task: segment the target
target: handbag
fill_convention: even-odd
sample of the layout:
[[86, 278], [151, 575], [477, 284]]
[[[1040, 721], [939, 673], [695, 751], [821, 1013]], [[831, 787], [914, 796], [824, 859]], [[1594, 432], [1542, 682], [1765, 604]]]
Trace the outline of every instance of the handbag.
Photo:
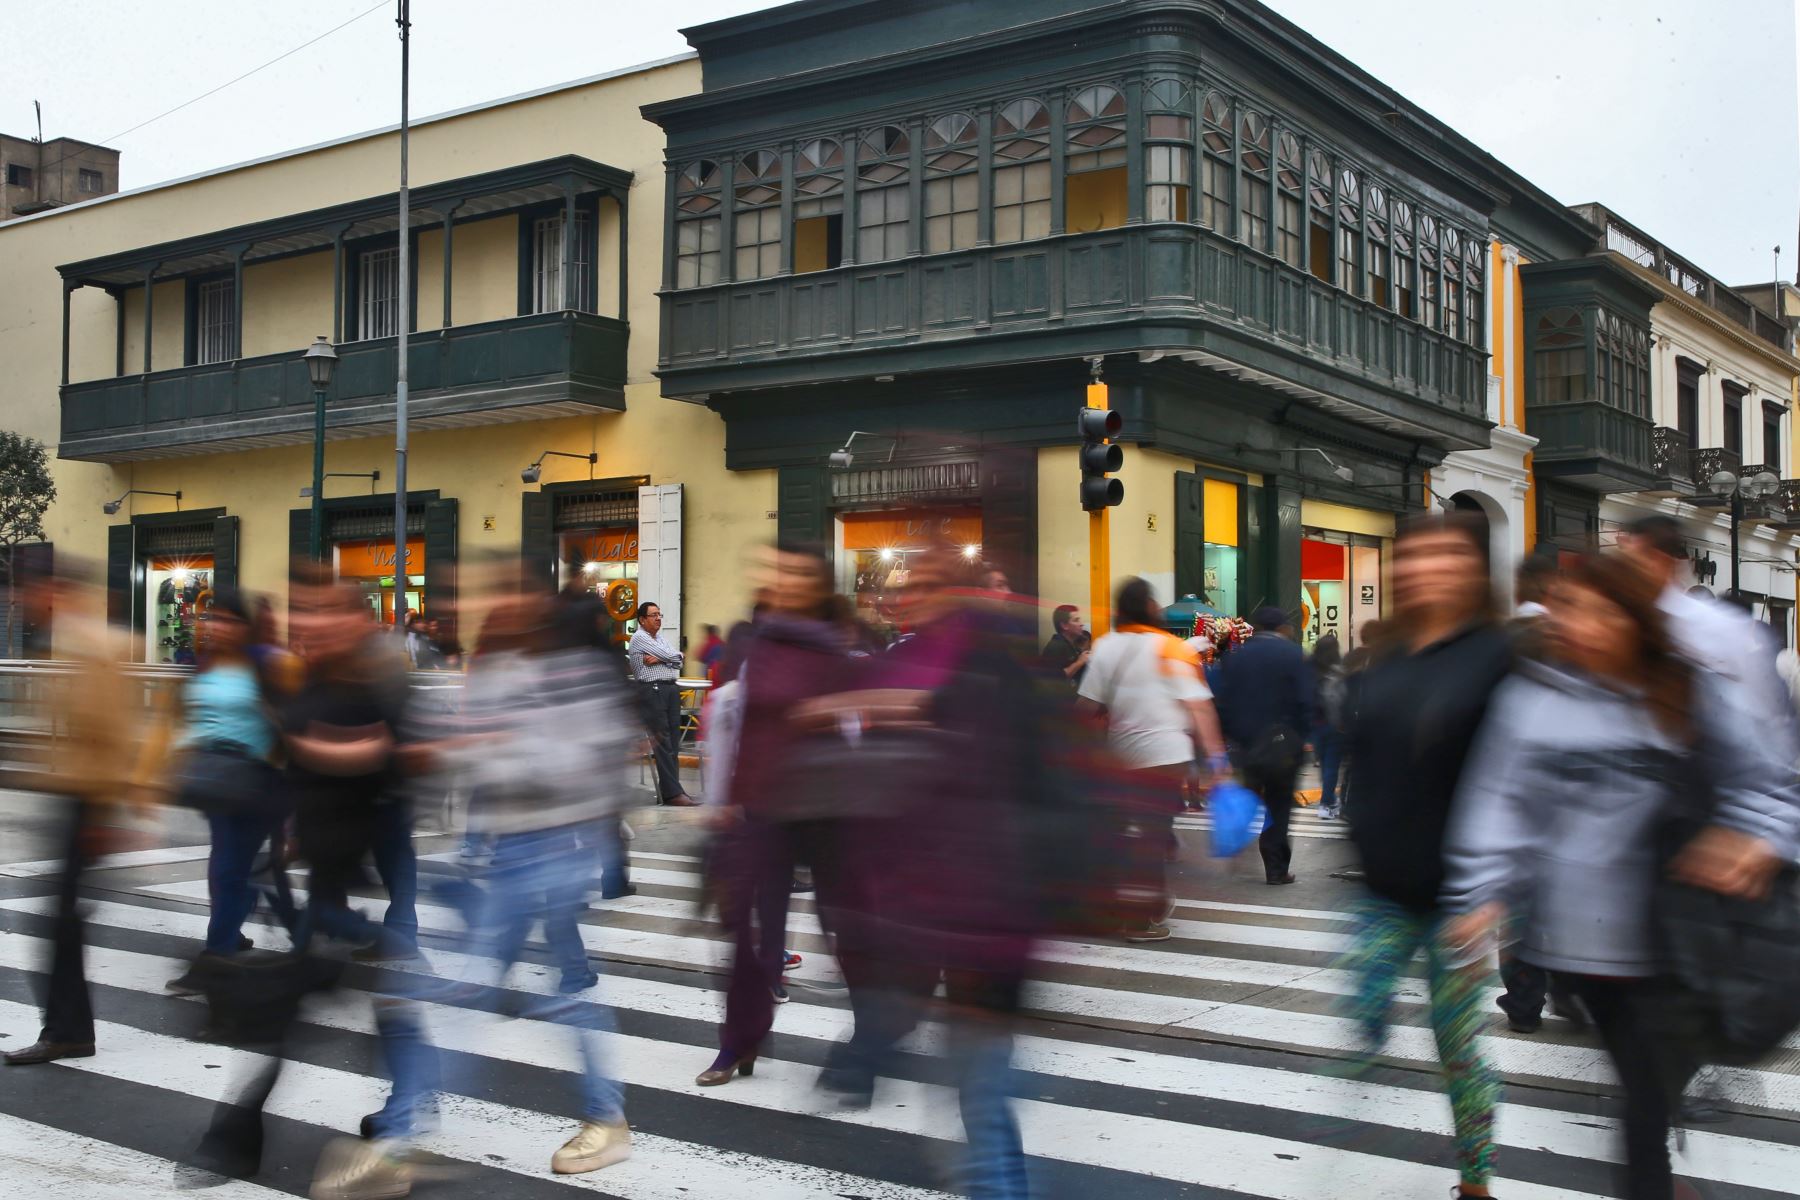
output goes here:
[[232, 743], [215, 742], [194, 746], [181, 757], [176, 774], [176, 804], [210, 814], [274, 809], [279, 806], [279, 775], [267, 761]]
[[1658, 871], [1652, 894], [1653, 927], [1675, 991], [1665, 1020], [1708, 1061], [1735, 1066], [1751, 1065], [1775, 1050], [1800, 1024], [1800, 874], [1791, 863], [1780, 872], [1767, 898], [1756, 900], [1732, 897], [1674, 880], [1667, 871], [1670, 863], [1695, 835], [1712, 822], [1714, 795], [1691, 757], [1684, 754], [1677, 778], [1677, 799], [1658, 836]]

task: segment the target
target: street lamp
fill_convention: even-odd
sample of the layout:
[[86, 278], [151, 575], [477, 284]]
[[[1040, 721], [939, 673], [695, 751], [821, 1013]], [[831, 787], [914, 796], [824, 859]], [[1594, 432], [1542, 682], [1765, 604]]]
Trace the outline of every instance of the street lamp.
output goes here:
[[178, 507], [183, 494], [179, 491], [169, 492], [135, 488], [128, 490], [115, 500], [104, 502], [102, 506], [103, 512], [107, 515], [116, 515], [120, 510], [125, 499], [132, 495], [153, 495], [174, 498]]
[[541, 477], [543, 460], [550, 456], [558, 456], [576, 458], [588, 462], [591, 467], [598, 462], [597, 452], [586, 454], [548, 450], [541, 454], [533, 463], [522, 469], [520, 473], [522, 481], [527, 485], [539, 483]]
[[1765, 470], [1744, 477], [1729, 469], [1720, 469], [1708, 479], [1708, 490], [1715, 496], [1730, 503], [1730, 596], [1734, 598], [1740, 594], [1740, 564], [1739, 535], [1745, 500], [1761, 501], [1773, 496], [1778, 489], [1780, 480], [1774, 473]]
[[326, 393], [329, 388], [338, 356], [333, 346], [322, 335], [303, 353], [314, 394], [314, 454], [309, 546], [311, 559], [317, 563], [324, 558], [323, 494], [325, 425], [326, 421]]

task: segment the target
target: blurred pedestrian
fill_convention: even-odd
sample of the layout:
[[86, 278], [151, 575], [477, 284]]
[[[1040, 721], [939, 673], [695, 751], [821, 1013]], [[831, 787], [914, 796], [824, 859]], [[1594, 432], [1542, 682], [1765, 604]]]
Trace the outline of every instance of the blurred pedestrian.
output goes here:
[[40, 992], [44, 1020], [37, 1042], [4, 1054], [6, 1065], [34, 1065], [95, 1054], [94, 1015], [83, 963], [84, 923], [78, 905], [83, 872], [116, 843], [118, 821], [133, 802], [139, 767], [141, 700], [121, 670], [127, 647], [107, 630], [101, 610], [104, 597], [81, 577], [79, 565], [59, 561], [60, 575], [33, 576], [20, 591], [25, 621], [44, 629], [54, 619], [54, 645], [66, 669], [49, 675], [45, 682], [52, 735], [48, 770], [24, 785], [52, 795], [60, 808], [57, 837], [63, 867], [58, 876], [49, 968]]
[[1484, 957], [1465, 958], [1443, 932], [1448, 918], [1440, 907], [1446, 829], [1471, 748], [1494, 693], [1511, 668], [1510, 638], [1495, 620], [1485, 546], [1486, 526], [1453, 515], [1418, 519], [1402, 528], [1394, 543], [1388, 650], [1365, 669], [1355, 721], [1349, 732], [1351, 771], [1358, 803], [1348, 817], [1369, 893], [1358, 905], [1354, 947], [1347, 959], [1358, 984], [1349, 1006], [1373, 1055], [1386, 1039], [1394, 993], [1403, 970], [1423, 950], [1431, 1003], [1429, 1017], [1449, 1090], [1462, 1196], [1486, 1196], [1494, 1168], [1493, 1122], [1501, 1085], [1477, 1046], [1490, 968]]
[[1296, 779], [1302, 758], [1304, 738], [1313, 725], [1314, 688], [1308, 663], [1301, 648], [1280, 631], [1291, 624], [1282, 609], [1266, 605], [1251, 614], [1252, 636], [1222, 661], [1216, 673], [1220, 718], [1246, 785], [1259, 794], [1265, 807], [1265, 824], [1258, 843], [1268, 885], [1295, 883], [1289, 834]]
[[1651, 901], [1663, 863], [1660, 841], [1672, 812], [1698, 788], [1713, 797], [1712, 821], [1665, 868], [1688, 884], [1732, 896], [1759, 898], [1797, 851], [1791, 768], [1721, 694], [1719, 681], [1683, 659], [1658, 598], [1662, 583], [1619, 555], [1588, 557], [1567, 572], [1552, 593], [1549, 635], [1556, 663], [1527, 663], [1499, 690], [1461, 785], [1447, 847], [1445, 907], [1464, 914], [1449, 931], [1453, 942], [1476, 948], [1510, 909], [1522, 915], [1521, 959], [1562, 975], [1590, 1012], [1625, 1090], [1623, 1195], [1630, 1200], [1668, 1200], [1674, 1194], [1667, 1136], [1684, 1086], [1701, 1062], [1702, 1049], [1670, 1029], [1679, 1026], [1680, 997], [1659, 944]]
[[635, 616], [638, 626], [630, 641], [628, 651], [631, 675], [637, 683], [644, 724], [650, 732], [660, 804], [675, 806], [694, 806], [697, 802], [687, 795], [680, 779], [679, 756], [681, 721], [681, 690], [679, 682], [683, 653], [660, 636], [663, 624], [663, 612], [657, 603], [647, 600], [638, 606]]
[[1345, 676], [1339, 643], [1336, 634], [1327, 633], [1316, 642], [1310, 663], [1316, 688], [1312, 742], [1320, 774], [1321, 788], [1319, 812], [1323, 819], [1334, 820], [1339, 816], [1339, 785], [1343, 756], [1345, 704]]
[[1162, 610], [1146, 580], [1130, 577], [1119, 586], [1115, 600], [1115, 629], [1096, 641], [1079, 692], [1084, 711], [1105, 722], [1112, 754], [1123, 770], [1119, 785], [1127, 867], [1119, 898], [1125, 939], [1137, 942], [1166, 940], [1171, 934], [1166, 920], [1171, 909], [1166, 864], [1174, 847], [1173, 820], [1180, 811], [1191, 764], [1203, 756], [1216, 772], [1225, 766], [1224, 745], [1209, 689], [1201, 676], [1196, 653], [1188, 644], [1162, 627]]
[[715, 624], [703, 624], [702, 629], [702, 641], [696, 657], [708, 679], [713, 679], [718, 664], [724, 655], [726, 644], [719, 626]]
[[217, 589], [197, 631], [198, 670], [181, 687], [180, 765], [175, 774], [179, 802], [205, 814], [209, 828], [208, 890], [211, 909], [203, 951], [186, 973], [168, 985], [177, 994], [200, 993], [206, 970], [247, 948], [241, 927], [256, 906], [250, 879], [256, 855], [272, 838], [278, 840], [289, 810], [287, 791], [271, 760], [278, 742], [260, 674], [251, 657], [252, 618], [241, 594], [227, 587]]

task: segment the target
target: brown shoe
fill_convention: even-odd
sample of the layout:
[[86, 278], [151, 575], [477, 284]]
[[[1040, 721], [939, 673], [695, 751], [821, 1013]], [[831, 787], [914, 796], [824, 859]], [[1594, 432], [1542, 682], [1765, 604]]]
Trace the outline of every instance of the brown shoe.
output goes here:
[[753, 1075], [757, 1055], [752, 1054], [735, 1060], [716, 1060], [714, 1066], [699, 1074], [695, 1081], [698, 1086], [709, 1087], [721, 1086], [731, 1081], [734, 1075], [749, 1076]]
[[96, 1051], [94, 1043], [64, 1043], [41, 1041], [32, 1045], [3, 1055], [6, 1065], [34, 1065], [63, 1059], [93, 1057]]
[[666, 806], [683, 807], [696, 807], [701, 803], [684, 793], [676, 796], [662, 800], [661, 803]]

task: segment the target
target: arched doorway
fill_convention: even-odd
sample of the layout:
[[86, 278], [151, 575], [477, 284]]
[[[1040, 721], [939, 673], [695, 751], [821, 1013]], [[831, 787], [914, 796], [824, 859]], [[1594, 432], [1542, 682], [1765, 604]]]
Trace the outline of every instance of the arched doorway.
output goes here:
[[1510, 561], [1508, 517], [1504, 507], [1492, 497], [1478, 491], [1464, 490], [1449, 497], [1452, 511], [1465, 514], [1472, 520], [1477, 521], [1485, 531], [1484, 543], [1487, 549], [1488, 566], [1499, 601], [1509, 609], [1512, 602], [1514, 564]]

